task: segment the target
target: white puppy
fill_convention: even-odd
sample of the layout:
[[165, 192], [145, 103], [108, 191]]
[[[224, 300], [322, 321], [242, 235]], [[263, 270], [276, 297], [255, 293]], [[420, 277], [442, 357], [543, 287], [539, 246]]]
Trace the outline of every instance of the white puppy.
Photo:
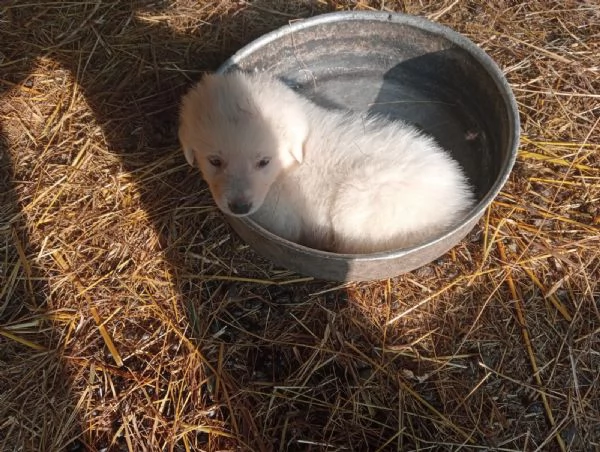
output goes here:
[[314, 248], [342, 253], [366, 253], [410, 247], [436, 237], [457, 223], [474, 203], [474, 196], [460, 166], [430, 138], [404, 123], [352, 112], [330, 111], [315, 105], [283, 83], [264, 73], [251, 74], [236, 72], [223, 75], [207, 75], [183, 98], [180, 119], [179, 138], [188, 163], [199, 167], [219, 208], [228, 215], [247, 216], [278, 236]]

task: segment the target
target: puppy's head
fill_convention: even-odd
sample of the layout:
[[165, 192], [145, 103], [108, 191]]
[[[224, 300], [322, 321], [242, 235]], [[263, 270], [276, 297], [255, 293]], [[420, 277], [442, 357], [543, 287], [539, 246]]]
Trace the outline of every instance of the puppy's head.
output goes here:
[[295, 93], [278, 81], [264, 75], [259, 76], [236, 72], [231, 74], [206, 76], [183, 97], [180, 118], [179, 137], [187, 162], [191, 165], [199, 168], [219, 208], [227, 214], [238, 216], [250, 215], [260, 208], [272, 184], [288, 168], [301, 162], [303, 157], [303, 146], [309, 129]]

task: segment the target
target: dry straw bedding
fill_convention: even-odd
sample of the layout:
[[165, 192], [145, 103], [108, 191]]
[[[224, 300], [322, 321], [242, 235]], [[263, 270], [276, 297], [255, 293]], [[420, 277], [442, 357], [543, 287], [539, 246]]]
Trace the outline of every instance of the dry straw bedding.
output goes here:
[[[5, 0], [0, 3], [0, 447], [4, 451], [161, 450], [278, 450], [600, 450], [600, 5], [595, 1], [383, 1], [377, 2], [195, 1]], [[176, 143], [176, 111], [181, 93], [206, 70], [211, 70], [244, 43], [289, 21], [328, 11], [357, 8], [400, 11], [427, 16], [463, 32], [490, 53], [504, 70], [517, 98], [524, 128], [518, 161], [508, 184], [470, 236], [440, 260], [414, 272], [386, 281], [342, 286], [299, 277], [256, 256], [225, 224], [198, 175], [187, 167]]]

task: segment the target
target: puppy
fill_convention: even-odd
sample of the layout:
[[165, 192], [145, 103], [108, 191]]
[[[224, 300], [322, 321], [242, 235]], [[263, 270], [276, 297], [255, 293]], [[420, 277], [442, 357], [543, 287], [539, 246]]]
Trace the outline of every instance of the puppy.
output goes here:
[[458, 223], [474, 203], [474, 195], [459, 165], [432, 139], [405, 123], [359, 113], [326, 110], [304, 98], [282, 82], [265, 73], [232, 72], [224, 75], [207, 75], [184, 96], [181, 107], [179, 137], [187, 161], [190, 165], [199, 167], [219, 208], [228, 215], [249, 217], [274, 234], [309, 247], [340, 253], [361, 254], [412, 247], [436, 237]]

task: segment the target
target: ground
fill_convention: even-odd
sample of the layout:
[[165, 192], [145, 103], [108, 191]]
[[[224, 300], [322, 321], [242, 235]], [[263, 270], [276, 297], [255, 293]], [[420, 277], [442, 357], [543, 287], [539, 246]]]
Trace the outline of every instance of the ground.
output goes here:
[[[600, 450], [600, 6], [597, 1], [313, 1], [197, 1], [3, 0], [0, 7], [0, 449], [5, 451], [430, 450]], [[181, 95], [203, 72], [213, 70], [239, 47], [268, 31], [313, 14], [346, 9], [382, 9], [426, 16], [462, 32], [488, 52], [505, 72], [517, 99], [523, 128], [518, 159], [510, 180], [474, 230], [460, 245], [430, 265], [391, 280], [343, 285], [312, 280], [277, 267], [254, 254], [227, 226], [197, 173], [187, 166], [176, 140], [177, 106]]]

